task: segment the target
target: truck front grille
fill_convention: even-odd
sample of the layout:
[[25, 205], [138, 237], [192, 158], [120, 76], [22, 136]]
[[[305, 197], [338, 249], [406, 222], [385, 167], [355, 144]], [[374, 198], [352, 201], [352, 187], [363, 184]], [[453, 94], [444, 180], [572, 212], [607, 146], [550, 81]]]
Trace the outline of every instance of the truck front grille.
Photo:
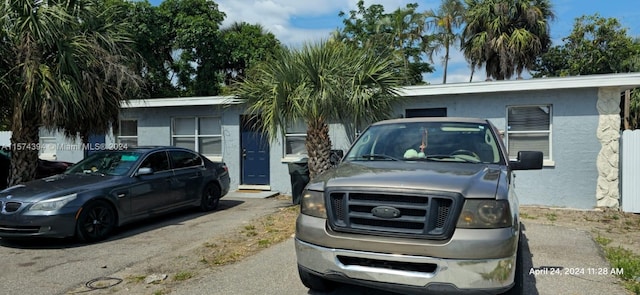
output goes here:
[[388, 192], [378, 193], [355, 191], [331, 191], [328, 195], [329, 199], [327, 211], [331, 228], [338, 232], [347, 232], [399, 237], [431, 239], [447, 239], [452, 235], [462, 202], [461, 196], [447, 193], [437, 194], [412, 194]]

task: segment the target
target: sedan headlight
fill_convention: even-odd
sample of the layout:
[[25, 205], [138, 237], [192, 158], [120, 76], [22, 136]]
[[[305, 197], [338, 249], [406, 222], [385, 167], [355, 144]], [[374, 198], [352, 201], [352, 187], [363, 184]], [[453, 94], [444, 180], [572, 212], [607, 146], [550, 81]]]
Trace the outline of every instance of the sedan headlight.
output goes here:
[[307, 190], [306, 189], [303, 193], [301, 200], [301, 213], [303, 214], [321, 218], [327, 218], [326, 209], [323, 192]]
[[32, 211], [53, 211], [61, 209], [65, 205], [70, 202], [76, 199], [77, 193], [67, 195], [63, 196], [41, 201], [34, 204], [29, 210]]
[[457, 228], [499, 228], [510, 227], [512, 224], [512, 218], [508, 201], [506, 200], [494, 200], [472, 199], [467, 199], [464, 204], [461, 214], [457, 223]]

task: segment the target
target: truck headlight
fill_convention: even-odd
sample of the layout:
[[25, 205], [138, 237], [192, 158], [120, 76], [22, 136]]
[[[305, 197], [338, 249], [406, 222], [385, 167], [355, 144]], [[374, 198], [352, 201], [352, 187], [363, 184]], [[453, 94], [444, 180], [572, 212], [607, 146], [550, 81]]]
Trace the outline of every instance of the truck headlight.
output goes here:
[[29, 210], [32, 211], [55, 211], [61, 209], [65, 205], [70, 202], [76, 199], [77, 195], [76, 193], [63, 196], [41, 201], [34, 204]]
[[508, 201], [505, 200], [466, 199], [463, 208], [457, 223], [457, 228], [502, 228], [512, 226], [512, 218]]
[[327, 218], [326, 209], [323, 192], [308, 190], [304, 190], [301, 200], [301, 213], [303, 214], [321, 218]]

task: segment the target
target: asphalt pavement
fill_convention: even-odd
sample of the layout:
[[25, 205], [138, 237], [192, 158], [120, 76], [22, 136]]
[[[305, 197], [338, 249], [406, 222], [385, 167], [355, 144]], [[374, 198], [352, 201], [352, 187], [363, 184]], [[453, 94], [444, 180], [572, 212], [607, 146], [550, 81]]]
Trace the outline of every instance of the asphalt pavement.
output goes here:
[[[603, 257], [600, 249], [587, 232], [559, 226], [525, 223], [524, 227], [525, 249], [524, 270], [525, 282], [525, 295], [586, 294], [628, 294], [615, 276], [611, 274], [611, 268]], [[295, 258], [293, 238], [269, 248], [239, 263], [223, 267], [205, 276], [200, 277], [173, 289], [172, 295], [222, 294], [231, 295], [263, 294], [284, 295], [293, 294], [336, 295], [374, 295], [389, 294], [381, 291], [355, 286], [344, 285], [330, 293], [311, 292], [303, 286], [298, 277]]]

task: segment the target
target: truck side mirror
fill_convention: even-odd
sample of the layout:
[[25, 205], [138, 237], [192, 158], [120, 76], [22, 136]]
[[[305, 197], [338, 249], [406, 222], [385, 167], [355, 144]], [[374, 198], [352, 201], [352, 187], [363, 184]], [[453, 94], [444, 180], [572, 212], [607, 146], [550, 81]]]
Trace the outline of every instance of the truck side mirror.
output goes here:
[[509, 161], [509, 165], [512, 170], [527, 170], [542, 169], [543, 165], [543, 153], [539, 151], [519, 151], [517, 156], [517, 160], [513, 161]]

